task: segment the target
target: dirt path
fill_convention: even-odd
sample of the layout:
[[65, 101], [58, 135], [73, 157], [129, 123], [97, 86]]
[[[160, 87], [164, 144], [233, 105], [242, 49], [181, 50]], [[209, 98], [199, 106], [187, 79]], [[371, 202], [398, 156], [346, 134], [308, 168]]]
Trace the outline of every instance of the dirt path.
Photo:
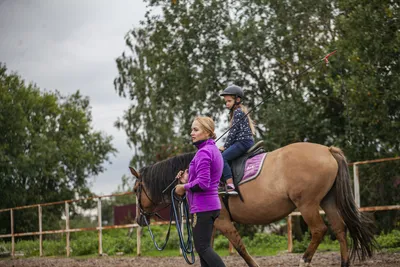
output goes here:
[[[103, 257], [101, 258], [82, 259], [64, 258], [45, 258], [13, 259], [4, 259], [0, 260], [0, 267], [88, 267], [143, 267], [152, 266], [175, 267], [186, 267], [188, 266], [182, 257]], [[351, 266], [368, 266], [391, 267], [400, 267], [400, 253], [378, 253], [373, 258], [361, 263], [356, 261]], [[283, 255], [264, 257], [254, 257], [260, 266], [298, 266], [299, 261], [301, 254], [281, 254]], [[317, 253], [314, 257], [313, 262], [313, 266], [321, 266], [325, 267], [332, 266], [340, 266], [340, 255], [336, 252], [330, 252], [328, 253]], [[240, 256], [222, 257], [227, 267], [231, 267], [247, 266]], [[196, 262], [193, 266], [200, 266], [197, 257]]]

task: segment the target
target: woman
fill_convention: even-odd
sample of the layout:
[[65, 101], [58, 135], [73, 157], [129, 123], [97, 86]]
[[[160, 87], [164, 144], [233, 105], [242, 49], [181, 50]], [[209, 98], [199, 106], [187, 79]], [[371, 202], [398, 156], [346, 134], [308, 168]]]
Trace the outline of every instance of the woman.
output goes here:
[[223, 158], [213, 139], [216, 139], [214, 121], [208, 117], [196, 117], [192, 124], [191, 138], [193, 143], [198, 149], [196, 154], [189, 166], [189, 171], [184, 172], [180, 171], [177, 176], [183, 184], [176, 185], [175, 193], [182, 196], [186, 191], [187, 199], [190, 206], [190, 212], [193, 217], [192, 224], [195, 249], [199, 255], [202, 266], [214, 266], [219, 267], [225, 265], [219, 255], [215, 252], [211, 246], [211, 240], [214, 222], [220, 214], [221, 205], [218, 195], [218, 186], [223, 168]]

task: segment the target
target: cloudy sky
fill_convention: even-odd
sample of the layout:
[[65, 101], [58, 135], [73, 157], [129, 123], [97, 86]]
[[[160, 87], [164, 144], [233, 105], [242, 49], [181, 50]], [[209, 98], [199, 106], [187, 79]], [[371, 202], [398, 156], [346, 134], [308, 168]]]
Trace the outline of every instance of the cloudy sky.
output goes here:
[[34, 82], [42, 89], [53, 90], [57, 89], [64, 95], [70, 94], [79, 89], [83, 95], [88, 96], [92, 107], [93, 123], [94, 130], [100, 130], [114, 137], [113, 145], [120, 151], [115, 157], [111, 157], [112, 165], [106, 165], [107, 171], [94, 179], [92, 190], [97, 194], [108, 194], [115, 190], [120, 183], [122, 175], [129, 174], [127, 167], [133, 153], [126, 144], [126, 137], [125, 133], [114, 128], [113, 124], [129, 106], [129, 100], [120, 98], [114, 90], [113, 80], [117, 75], [115, 60], [125, 50], [124, 37], [128, 30], [138, 26], [140, 20], [144, 18], [146, 7], [142, 0], [116, 0], [112, 1], [100, 0], [70, 0], [66, 1], [58, 0], [0, 0], [0, 62], [5, 63], [8, 69], [16, 72], [28, 82]]

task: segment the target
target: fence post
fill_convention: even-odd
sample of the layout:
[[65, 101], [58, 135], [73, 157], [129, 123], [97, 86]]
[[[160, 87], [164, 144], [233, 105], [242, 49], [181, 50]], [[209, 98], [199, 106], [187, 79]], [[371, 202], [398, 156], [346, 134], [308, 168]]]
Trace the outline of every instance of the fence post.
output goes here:
[[103, 254], [102, 247], [102, 220], [101, 201], [101, 197], [99, 197], [98, 200], [98, 236], [99, 240], [98, 247], [98, 252], [100, 256]]
[[40, 249], [40, 257], [44, 256], [43, 255], [43, 243], [42, 226], [42, 209], [41, 205], [38, 205], [39, 228], [39, 241], [40, 245], [39, 243]]
[[[141, 237], [142, 229], [140, 225], [138, 225], [136, 233], [137, 235], [137, 256], [141, 256]], [[138, 202], [139, 204], [138, 199], [136, 195], [136, 217], [139, 216], [139, 211]]]
[[354, 194], [355, 200], [357, 207], [360, 207], [360, 197], [359, 180], [359, 172], [358, 165], [356, 164], [353, 165], [354, 183]]
[[66, 249], [67, 257], [71, 256], [70, 255], [70, 231], [69, 233], [70, 228], [69, 211], [69, 204], [66, 200], [65, 203], [65, 207], [66, 225]]
[[235, 253], [233, 249], [233, 245], [230, 241], [229, 244], [229, 255], [233, 255]]
[[293, 244], [292, 229], [292, 217], [290, 214], [287, 218], [287, 226], [288, 242], [288, 252], [291, 253], [292, 253], [293, 248]]
[[12, 241], [11, 248], [11, 253], [13, 259], [15, 256], [15, 245], [14, 228], [14, 218], [13, 209], [10, 209], [10, 213], [11, 227], [11, 237]]

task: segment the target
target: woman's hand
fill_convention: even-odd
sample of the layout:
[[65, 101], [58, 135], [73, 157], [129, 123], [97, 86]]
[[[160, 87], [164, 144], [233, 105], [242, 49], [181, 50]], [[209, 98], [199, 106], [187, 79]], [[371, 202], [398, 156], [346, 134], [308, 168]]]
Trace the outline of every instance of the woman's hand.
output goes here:
[[220, 146], [219, 149], [222, 153], [225, 149], [223, 146]]
[[185, 194], [185, 189], [183, 184], [178, 184], [175, 188], [175, 192], [177, 195], [182, 196]]
[[183, 184], [187, 183], [188, 181], [188, 169], [184, 170], [186, 171], [179, 171], [176, 177], [176, 179], [180, 179], [178, 180]]

